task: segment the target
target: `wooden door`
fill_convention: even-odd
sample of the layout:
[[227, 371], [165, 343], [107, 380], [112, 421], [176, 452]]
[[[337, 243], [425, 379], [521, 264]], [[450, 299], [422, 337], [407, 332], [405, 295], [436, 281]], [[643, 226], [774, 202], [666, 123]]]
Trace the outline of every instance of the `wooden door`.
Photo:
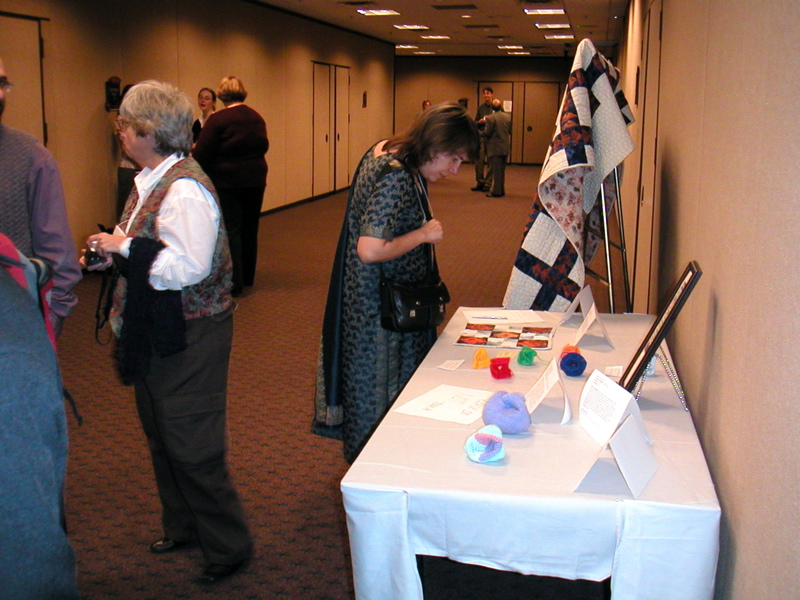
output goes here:
[[314, 93], [313, 102], [313, 174], [312, 195], [316, 196], [333, 191], [334, 154], [333, 149], [333, 115], [334, 105], [331, 92], [333, 88], [333, 74], [330, 64], [314, 63], [313, 68], [313, 89]]
[[657, 312], [658, 241], [659, 197], [657, 181], [658, 177], [658, 117], [660, 74], [660, 39], [662, 0], [657, 0], [652, 3], [645, 19], [642, 64], [642, 76], [640, 80], [640, 105], [642, 115], [641, 138], [641, 157], [639, 175], [638, 204], [633, 262], [632, 291], [634, 312]]
[[41, 41], [40, 21], [38, 19], [14, 16], [0, 15], [0, 53], [8, 79], [14, 86], [7, 96], [5, 110], [2, 118], [4, 124], [30, 134], [37, 138], [41, 143], [46, 144], [46, 124], [43, 99], [42, 66], [40, 47]]
[[349, 165], [349, 98], [350, 88], [349, 81], [350, 71], [349, 67], [335, 66], [335, 73], [335, 175], [335, 189], [340, 190], [349, 186], [351, 175]]
[[555, 124], [560, 107], [559, 84], [555, 83], [525, 82], [524, 87], [523, 124], [522, 133], [523, 137], [521, 162], [528, 164], [543, 164], [555, 129]]

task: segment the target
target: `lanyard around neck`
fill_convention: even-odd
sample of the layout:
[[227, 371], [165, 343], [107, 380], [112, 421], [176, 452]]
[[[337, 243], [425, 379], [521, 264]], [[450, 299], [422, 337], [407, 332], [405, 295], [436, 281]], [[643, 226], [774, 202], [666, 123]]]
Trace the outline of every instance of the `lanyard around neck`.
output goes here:
[[[419, 203], [424, 215], [424, 219], [423, 223], [433, 218], [428, 195], [421, 174], [416, 173], [415, 186]], [[424, 195], [424, 201], [422, 200]]]

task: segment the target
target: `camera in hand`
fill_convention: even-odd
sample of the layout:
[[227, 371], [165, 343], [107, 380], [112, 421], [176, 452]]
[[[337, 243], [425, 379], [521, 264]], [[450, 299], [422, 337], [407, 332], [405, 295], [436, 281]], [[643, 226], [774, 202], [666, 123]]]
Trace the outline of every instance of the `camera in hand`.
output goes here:
[[106, 259], [102, 256], [93, 250], [87, 249], [84, 256], [85, 262], [87, 266], [91, 266], [104, 263]]

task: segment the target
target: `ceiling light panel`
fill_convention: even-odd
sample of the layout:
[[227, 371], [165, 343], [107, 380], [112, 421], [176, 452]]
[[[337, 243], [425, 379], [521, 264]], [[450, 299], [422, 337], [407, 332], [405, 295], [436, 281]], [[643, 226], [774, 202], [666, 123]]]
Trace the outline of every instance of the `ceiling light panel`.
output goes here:
[[529, 15], [562, 15], [566, 12], [562, 9], [551, 9], [539, 8], [535, 9], [531, 8], [527, 8], [523, 11]]
[[358, 9], [357, 12], [365, 16], [398, 16], [401, 14], [395, 10], [387, 9]]

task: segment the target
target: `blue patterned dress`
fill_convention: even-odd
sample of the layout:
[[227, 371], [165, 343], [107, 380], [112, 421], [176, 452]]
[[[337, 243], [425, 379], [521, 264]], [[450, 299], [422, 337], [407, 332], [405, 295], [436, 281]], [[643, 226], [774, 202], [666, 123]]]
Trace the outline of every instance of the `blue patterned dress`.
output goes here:
[[[345, 458], [350, 462], [354, 460], [376, 426], [427, 353], [435, 339], [435, 330], [403, 334], [382, 329], [380, 322], [380, 263], [365, 264], [358, 258], [356, 249], [359, 235], [389, 240], [422, 227], [424, 215], [412, 174], [389, 154], [375, 157], [371, 148], [360, 164], [350, 191], [349, 205], [340, 241], [341, 272], [332, 274], [331, 289], [338, 291], [329, 295], [325, 321], [330, 324], [336, 303], [340, 305], [339, 317], [331, 329], [324, 328], [317, 379], [316, 416], [314, 431], [343, 439]], [[426, 245], [422, 245], [397, 258], [382, 263], [386, 276], [399, 281], [415, 281], [426, 277], [429, 262]], [[339, 352], [339, 360], [326, 376], [323, 366], [326, 354]], [[336, 418], [325, 423], [331, 404], [341, 407]], [[336, 399], [326, 397], [326, 391], [337, 388]]]

